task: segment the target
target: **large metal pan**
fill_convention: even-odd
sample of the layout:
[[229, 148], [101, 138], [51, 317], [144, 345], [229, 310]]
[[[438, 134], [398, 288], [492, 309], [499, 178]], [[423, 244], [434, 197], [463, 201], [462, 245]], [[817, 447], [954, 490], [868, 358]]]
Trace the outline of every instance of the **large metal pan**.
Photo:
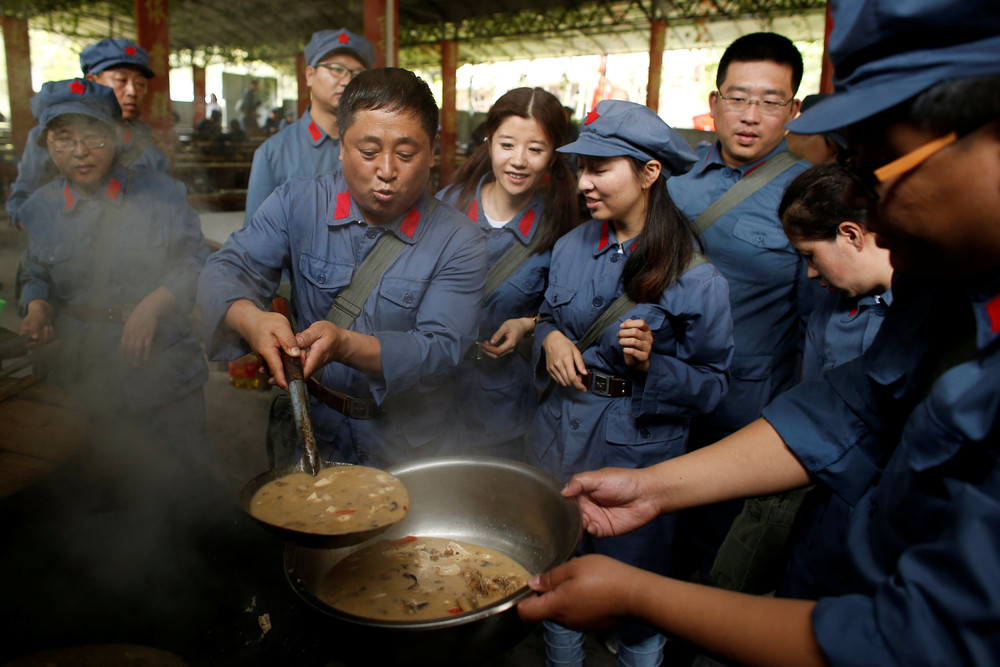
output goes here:
[[[382, 538], [397, 539], [410, 535], [447, 537], [489, 547], [514, 558], [533, 574], [546, 571], [572, 557], [583, 531], [578, 505], [560, 495], [562, 484], [539, 469], [523, 463], [488, 457], [452, 457], [421, 460], [388, 469], [406, 485], [411, 500], [408, 516], [385, 532]], [[532, 628], [521, 622], [515, 609], [517, 602], [531, 593], [526, 586], [502, 601], [478, 610], [445, 618], [410, 622], [384, 621], [351, 615], [330, 607], [316, 596], [321, 584], [335, 564], [365, 544], [352, 547], [328, 550], [285, 546], [285, 573], [296, 594], [330, 620], [331, 658], [354, 665], [481, 665], [499, 656], [525, 638]]]

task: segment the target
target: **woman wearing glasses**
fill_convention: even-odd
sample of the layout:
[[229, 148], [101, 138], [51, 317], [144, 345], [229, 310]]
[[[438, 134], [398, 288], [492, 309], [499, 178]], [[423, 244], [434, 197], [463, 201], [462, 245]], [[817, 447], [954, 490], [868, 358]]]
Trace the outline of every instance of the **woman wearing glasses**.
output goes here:
[[31, 104], [42, 131], [40, 138], [61, 176], [33, 193], [21, 210], [28, 234], [28, 247], [21, 282], [21, 309], [25, 316], [18, 330], [36, 345], [55, 339], [46, 349], [47, 363], [36, 365], [36, 371], [52, 383], [76, 391], [101, 423], [100, 440], [91, 460], [100, 461], [103, 451], [116, 461], [116, 469], [129, 471], [115, 490], [131, 489], [146, 494], [152, 503], [163, 488], [143, 470], [156, 460], [157, 480], [168, 480], [175, 466], [189, 472], [203, 468], [208, 456], [202, 387], [209, 373], [190, 319], [197, 281], [208, 252], [196, 212], [189, 206], [184, 185], [153, 170], [127, 171], [116, 158], [115, 122], [122, 113], [111, 88], [82, 79], [46, 83]]

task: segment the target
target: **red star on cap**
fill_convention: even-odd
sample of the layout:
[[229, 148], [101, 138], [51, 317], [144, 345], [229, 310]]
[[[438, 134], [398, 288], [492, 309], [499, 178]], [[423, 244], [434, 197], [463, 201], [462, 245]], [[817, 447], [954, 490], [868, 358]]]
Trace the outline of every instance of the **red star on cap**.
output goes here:
[[83, 82], [77, 79], [75, 79], [68, 84], [72, 95], [73, 94], [83, 95], [85, 90], [85, 86]]
[[136, 54], [136, 49], [135, 47], [130, 45], [124, 49], [126, 53], [131, 56]]
[[341, 43], [348, 43], [350, 40], [350, 38], [346, 33], [345, 31], [338, 36], [338, 41]]
[[587, 114], [584, 124], [589, 124], [593, 122], [599, 118], [599, 114], [594, 110], [590, 110]]

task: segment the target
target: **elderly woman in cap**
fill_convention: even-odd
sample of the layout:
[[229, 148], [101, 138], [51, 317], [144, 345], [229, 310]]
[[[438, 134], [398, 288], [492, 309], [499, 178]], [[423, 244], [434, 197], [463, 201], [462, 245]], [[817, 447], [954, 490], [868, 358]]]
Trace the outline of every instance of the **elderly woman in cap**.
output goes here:
[[107, 417], [112, 414], [115, 427], [135, 426], [125, 449], [113, 456], [139, 455], [146, 443], [158, 443], [147, 453], [157, 457], [157, 468], [170, 469], [172, 457], [195, 459], [205, 454], [203, 385], [207, 378], [207, 367], [190, 319], [198, 277], [208, 253], [198, 216], [188, 204], [184, 185], [156, 171], [125, 169], [116, 157], [116, 121], [122, 112], [112, 89], [81, 78], [45, 83], [31, 105], [42, 131], [39, 140], [47, 150], [61, 177], [37, 190], [20, 209], [28, 231], [28, 249], [20, 282], [23, 319], [19, 331], [36, 344], [56, 338], [58, 344], [46, 347], [50, 357], [45, 375], [49, 381], [77, 391], [102, 423], [102, 438], [110, 441]]
[[[607, 100], [590, 112], [576, 141], [557, 150], [579, 155], [579, 188], [594, 219], [565, 235], [553, 248], [548, 284], [535, 332], [536, 377], [538, 388], [547, 390], [528, 436], [528, 460], [564, 481], [577, 472], [609, 466], [635, 468], [651, 465], [684, 453], [690, 417], [710, 411], [725, 395], [733, 343], [728, 288], [724, 278], [701, 254], [689, 222], [674, 205], [665, 186], [667, 177], [687, 171], [696, 159], [686, 142], [649, 109], [634, 103]], [[584, 540], [581, 551], [601, 553], [661, 574], [669, 573], [673, 517], [662, 517], [628, 536]], [[664, 637], [644, 625], [623, 626], [619, 635], [618, 660], [621, 665], [657, 665], [661, 660]], [[548, 660], [558, 664], [583, 664], [582, 635], [546, 621]]]

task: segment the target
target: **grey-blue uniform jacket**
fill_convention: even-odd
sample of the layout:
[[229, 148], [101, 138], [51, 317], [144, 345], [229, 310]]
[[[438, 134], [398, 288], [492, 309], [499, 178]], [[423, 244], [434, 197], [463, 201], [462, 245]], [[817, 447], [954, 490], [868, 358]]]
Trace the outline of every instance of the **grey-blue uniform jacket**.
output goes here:
[[[465, 443], [464, 452], [519, 458], [523, 456], [521, 439], [528, 428], [537, 408], [537, 395], [533, 388], [533, 375], [529, 361], [515, 351], [498, 359], [486, 357], [476, 358], [474, 346], [471, 351], [472, 357], [463, 361], [456, 376], [462, 406], [455, 417], [456, 443]], [[489, 340], [504, 321], [514, 318], [535, 317], [546, 285], [551, 251], [547, 252], [533, 253], [497, 288], [485, 296], [479, 323], [478, 340]], [[480, 182], [465, 213], [486, 238], [490, 268], [515, 244], [527, 245], [540, 233], [544, 208], [544, 197], [537, 195], [503, 227], [493, 229], [482, 210], [481, 187], [493, 174], [486, 174]], [[458, 188], [447, 188], [436, 195], [445, 202], [454, 203], [458, 195]]]
[[[797, 365], [808, 317], [812, 309], [824, 296], [821, 287], [808, 279], [805, 264], [785, 235], [777, 215], [778, 204], [788, 183], [810, 165], [804, 161], [791, 167], [724, 214], [701, 235], [706, 254], [728, 282], [734, 325], [735, 354], [732, 362], [730, 391], [719, 407], [701, 422], [707, 438], [706, 444], [737, 430], [760, 416], [760, 411], [770, 400], [797, 380]], [[684, 214], [693, 220], [741, 179], [787, 148], [784, 140], [762, 160], [736, 168], [728, 167], [719, 156], [719, 144], [697, 150], [700, 160], [689, 172], [669, 179], [668, 186], [671, 197]]]
[[328, 135], [312, 118], [308, 108], [297, 121], [289, 125], [260, 145], [255, 151], [248, 185], [244, 226], [248, 224], [261, 203], [280, 185], [293, 177], [311, 177], [341, 170], [339, 139]]
[[234, 359], [250, 349], [223, 320], [233, 302], [246, 298], [268, 311], [283, 269], [288, 270], [300, 330], [326, 317], [335, 297], [348, 285], [357, 267], [374, 246], [381, 234], [394, 234], [406, 245], [386, 270], [350, 329], [375, 336], [381, 345], [383, 376], [374, 378], [338, 362], [328, 364], [315, 378], [325, 386], [357, 398], [372, 396], [385, 413], [374, 419], [354, 419], [312, 400], [312, 414], [321, 452], [331, 460], [387, 465], [434, 453], [431, 447], [442, 444], [455, 411], [453, 372], [475, 337], [486, 272], [486, 246], [482, 234], [449, 205], [440, 203], [428, 217], [430, 198], [424, 194], [408, 212], [386, 227], [367, 226], [340, 173], [289, 180], [262, 204], [247, 226], [231, 235], [221, 250], [211, 256], [199, 282], [199, 299], [210, 359]]
[[[85, 196], [61, 178], [41, 187], [21, 208], [28, 232], [28, 247], [21, 282], [21, 309], [34, 299], [49, 301], [55, 310], [54, 329], [57, 337], [68, 340], [99, 328], [102, 358], [98, 368], [107, 375], [105, 403], [138, 410], [163, 405], [201, 387], [208, 378], [207, 365], [190, 316], [194, 305], [198, 276], [209, 252], [197, 213], [190, 207], [183, 184], [156, 171], [138, 170], [132, 176], [116, 162], [108, 182], [97, 195]], [[160, 318], [154, 338], [150, 360], [136, 369], [122, 361], [117, 353], [124, 322], [101, 322], [79, 319], [68, 312], [68, 307], [95, 309], [135, 305], [160, 286], [168, 289], [180, 306]], [[108, 287], [101, 303], [94, 303], [93, 287], [102, 226], [118, 216], [120, 223], [115, 239]]]
[[898, 275], [893, 284], [894, 302], [875, 340], [862, 357], [826, 372], [820, 380], [803, 383], [780, 396], [764, 410], [764, 416], [811, 475], [853, 508], [846, 526], [846, 539], [828, 543], [830, 568], [823, 572], [789, 572], [785, 590], [819, 601], [811, 616], [814, 633], [826, 658], [833, 665], [918, 665], [994, 664], [1000, 652], [1000, 389], [1000, 275], [995, 271], [971, 284], [911, 280]]

